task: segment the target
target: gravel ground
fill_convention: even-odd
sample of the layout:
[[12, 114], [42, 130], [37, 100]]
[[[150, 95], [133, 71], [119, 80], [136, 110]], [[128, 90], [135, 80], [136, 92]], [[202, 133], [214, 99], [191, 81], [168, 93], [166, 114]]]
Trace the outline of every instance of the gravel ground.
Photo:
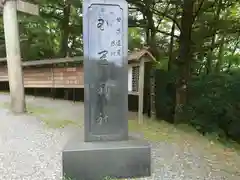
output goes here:
[[61, 152], [62, 148], [69, 138], [74, 132], [67, 129], [57, 130], [52, 130], [45, 128], [43, 124], [40, 121], [33, 117], [25, 115], [18, 116], [14, 116], [7, 112], [6, 110], [0, 109], [0, 117], [1, 121], [0, 130], [0, 180], [59, 180], [61, 176]]
[[[61, 150], [69, 138], [77, 132], [77, 129], [71, 126], [61, 129], [52, 129], [46, 128], [42, 122], [35, 117], [28, 115], [23, 115], [15, 116], [10, 113], [4, 108], [0, 108], [0, 118], [1, 122], [0, 127], [0, 180], [60, 180], [62, 176], [61, 165]], [[194, 147], [187, 143], [157, 142], [159, 143], [151, 143], [152, 147], [153, 171], [153, 176], [149, 178], [144, 178], [142, 179], [167, 180], [236, 180], [240, 180], [240, 168], [239, 164], [235, 164], [235, 168], [232, 168], [230, 172], [225, 166], [226, 162], [215, 158], [213, 154], [207, 152], [200, 148], [202, 146]], [[46, 106], [50, 108], [55, 109], [62, 115], [75, 117], [83, 118], [83, 107], [80, 103], [76, 104], [60, 100], [54, 101], [49, 99], [28, 97], [28, 103], [33, 103], [38, 106]], [[5, 102], [9, 101], [9, 96], [7, 95], [0, 94], [0, 102]], [[240, 157], [239, 155], [235, 157], [236, 162], [240, 162]]]

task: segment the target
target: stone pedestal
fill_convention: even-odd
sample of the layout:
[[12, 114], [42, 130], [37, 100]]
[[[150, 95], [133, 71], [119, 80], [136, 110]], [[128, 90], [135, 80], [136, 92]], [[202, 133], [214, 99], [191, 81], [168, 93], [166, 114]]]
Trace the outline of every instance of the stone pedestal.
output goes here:
[[150, 176], [151, 172], [151, 153], [150, 147], [148, 143], [140, 140], [133, 139], [126, 141], [120, 141], [98, 142], [81, 142], [76, 138], [68, 142], [62, 153], [63, 161], [63, 173], [67, 175], [70, 179], [79, 180], [102, 180], [107, 177], [120, 178], [135, 178], [139, 177]]

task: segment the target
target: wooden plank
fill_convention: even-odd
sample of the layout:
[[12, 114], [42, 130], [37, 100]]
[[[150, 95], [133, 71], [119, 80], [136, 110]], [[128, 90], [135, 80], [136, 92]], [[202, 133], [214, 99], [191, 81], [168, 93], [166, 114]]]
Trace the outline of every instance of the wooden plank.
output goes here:
[[[33, 15], [37, 15], [38, 17], [39, 13], [39, 6], [35, 4], [30, 3], [25, 1], [19, 0], [17, 0], [17, 11], [18, 11], [29, 14]], [[3, 6], [1, 2], [0, 4], [0, 8], [3, 8], [4, 6], [4, 4]], [[0, 59], [3, 60], [3, 58]]]
[[47, 79], [42, 80], [38, 80], [34, 79], [24, 78], [25, 81], [32, 82], [44, 82], [42, 83], [47, 82], [52, 82], [52, 80], [51, 79], [47, 80]]
[[72, 84], [82, 84], [81, 81], [75, 80], [66, 80], [62, 81], [56, 80], [58, 81], [54, 81], [54, 84], [61, 84], [65, 85]]
[[[72, 77], [65, 78], [61, 77], [54, 77], [53, 81], [54, 79], [54, 81], [57, 80], [63, 81], [66, 80], [80, 80], [80, 78]], [[82, 81], [82, 78], [81, 79]]]
[[51, 75], [50, 74], [49, 72], [43, 73], [45, 72], [41, 73], [37, 73], [33, 72], [32, 73], [26, 72], [28, 73], [24, 72], [24, 76], [38, 77], [47, 76]]
[[8, 76], [8, 74], [6, 73], [0, 73], [0, 77], [3, 76]]
[[[30, 66], [54, 64], [65, 63], [78, 62], [83, 62], [83, 57], [81, 56], [77, 56], [73, 57], [68, 57], [62, 58], [48, 59], [40, 60], [26, 61], [21, 64], [25, 67]], [[142, 57], [140, 56], [136, 56], [135, 54], [140, 52], [136, 51], [136, 52], [132, 52], [128, 57], [128, 63], [131, 64], [129, 63], [139, 64], [139, 61], [133, 62], [131, 61], [134, 60], [140, 60], [135, 57], [140, 58]], [[148, 58], [145, 58], [145, 62], [148, 61], [156, 61], [154, 57], [152, 56], [150, 52], [146, 51]], [[0, 62], [6, 62], [6, 58], [0, 58]], [[134, 56], [135, 58], [133, 58]], [[77, 68], [79, 68], [78, 66]]]
[[29, 66], [44, 65], [49, 65], [53, 64], [66, 63], [78, 62], [82, 62], [83, 61], [83, 57], [79, 56], [75, 56], [77, 57], [68, 58], [64, 58], [52, 59], [39, 60], [31, 61], [26, 61], [21, 64], [24, 66]]
[[28, 77], [39, 78], [44, 78], [52, 75], [48, 74], [24, 74], [24, 77]]
[[24, 85], [35, 87], [35, 86], [38, 87], [39, 86], [52, 87], [52, 84], [50, 83], [34, 83], [24, 82]]
[[38, 68], [35, 68], [31, 69], [24, 69], [24, 72], [29, 73], [36, 73], [49, 72], [49, 68], [40, 68], [42, 69]]
[[129, 91], [128, 94], [131, 95], [138, 96], [139, 94], [140, 93], [136, 92]]
[[54, 88], [84, 88], [84, 85], [72, 85], [66, 86], [58, 85], [54, 85]]
[[75, 67], [71, 67], [73, 68], [66, 68], [66, 72], [76, 72], [77, 68]]
[[54, 88], [52, 86], [42, 85], [25, 85], [24, 83], [24, 87], [27, 88]]
[[52, 82], [51, 80], [46, 81], [45, 79], [45, 81], [41, 81], [31, 80], [24, 79], [24, 82], [29, 83], [34, 83], [38, 84], [43, 83], [41, 84], [47, 83], [45, 84], [49, 83], [53, 83]]
[[39, 7], [38, 5], [23, 1], [19, 0], [17, 0], [17, 10], [25, 13], [38, 16], [39, 14]]
[[24, 79], [32, 80], [41, 81], [54, 80], [50, 77], [40, 78], [31, 77], [28, 77], [24, 76]]

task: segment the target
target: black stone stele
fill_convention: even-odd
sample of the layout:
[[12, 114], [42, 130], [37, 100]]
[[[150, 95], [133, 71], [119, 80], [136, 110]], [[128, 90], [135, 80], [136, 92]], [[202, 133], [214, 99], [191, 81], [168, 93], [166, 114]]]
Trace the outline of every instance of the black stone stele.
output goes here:
[[68, 142], [64, 149], [62, 154], [63, 162], [63, 174], [70, 178], [78, 180], [100, 180], [106, 177], [121, 178], [134, 178], [147, 176], [151, 176], [151, 150], [149, 144], [144, 141], [131, 138], [128, 134], [128, 121], [127, 117], [128, 113], [128, 64], [127, 60], [128, 54], [128, 3], [124, 0], [85, 0], [83, 4], [83, 16], [84, 64], [84, 117], [84, 142], [79, 141], [79, 134]]

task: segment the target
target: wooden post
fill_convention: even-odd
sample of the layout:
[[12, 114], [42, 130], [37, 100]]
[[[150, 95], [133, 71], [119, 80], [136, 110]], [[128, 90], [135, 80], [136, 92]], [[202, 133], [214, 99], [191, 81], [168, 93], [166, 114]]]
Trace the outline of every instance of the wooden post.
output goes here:
[[139, 75], [139, 80], [138, 93], [139, 91], [138, 96], [138, 120], [139, 124], [142, 124], [143, 122], [143, 109], [144, 105], [143, 107], [144, 101], [144, 79], [145, 75], [143, 74], [145, 74], [144, 69], [145, 71], [145, 62], [143, 58], [140, 59]]
[[77, 87], [75, 88], [73, 88], [73, 101], [75, 104], [76, 100], [75, 91]]
[[26, 111], [25, 98], [23, 75], [21, 63], [21, 56], [20, 49], [19, 32], [17, 18], [17, 4], [15, 0], [11, 1], [6, 1], [4, 5], [3, 12], [4, 29], [7, 59], [8, 68], [9, 86], [11, 98], [11, 109], [13, 113], [22, 113]]
[[51, 69], [51, 79], [52, 83], [51, 88], [51, 94], [53, 99], [55, 99], [54, 94], [54, 64], [52, 64]]
[[155, 77], [156, 79], [155, 74], [155, 67], [154, 69], [151, 65], [150, 85], [150, 107], [151, 113], [150, 111], [151, 120], [155, 120], [156, 118], [156, 114], [155, 95], [156, 86]]
[[8, 75], [9, 83], [9, 87], [11, 99], [11, 109], [13, 113], [22, 113], [26, 111], [25, 97], [24, 86], [21, 57], [20, 46], [19, 33], [17, 17], [17, 10], [30, 14], [35, 15], [39, 15], [39, 10], [38, 6], [30, 3], [18, 0], [0, 0], [0, 8], [3, 8], [4, 36], [5, 34], [5, 44], [7, 57]]
[[21, 1], [23, 0], [0, 0], [0, 8], [3, 8], [7, 1], [15, 1], [16, 3], [16, 10], [21, 12], [33, 15], [37, 15], [38, 17], [39, 13], [39, 9], [38, 5], [27, 2], [25, 0]]

